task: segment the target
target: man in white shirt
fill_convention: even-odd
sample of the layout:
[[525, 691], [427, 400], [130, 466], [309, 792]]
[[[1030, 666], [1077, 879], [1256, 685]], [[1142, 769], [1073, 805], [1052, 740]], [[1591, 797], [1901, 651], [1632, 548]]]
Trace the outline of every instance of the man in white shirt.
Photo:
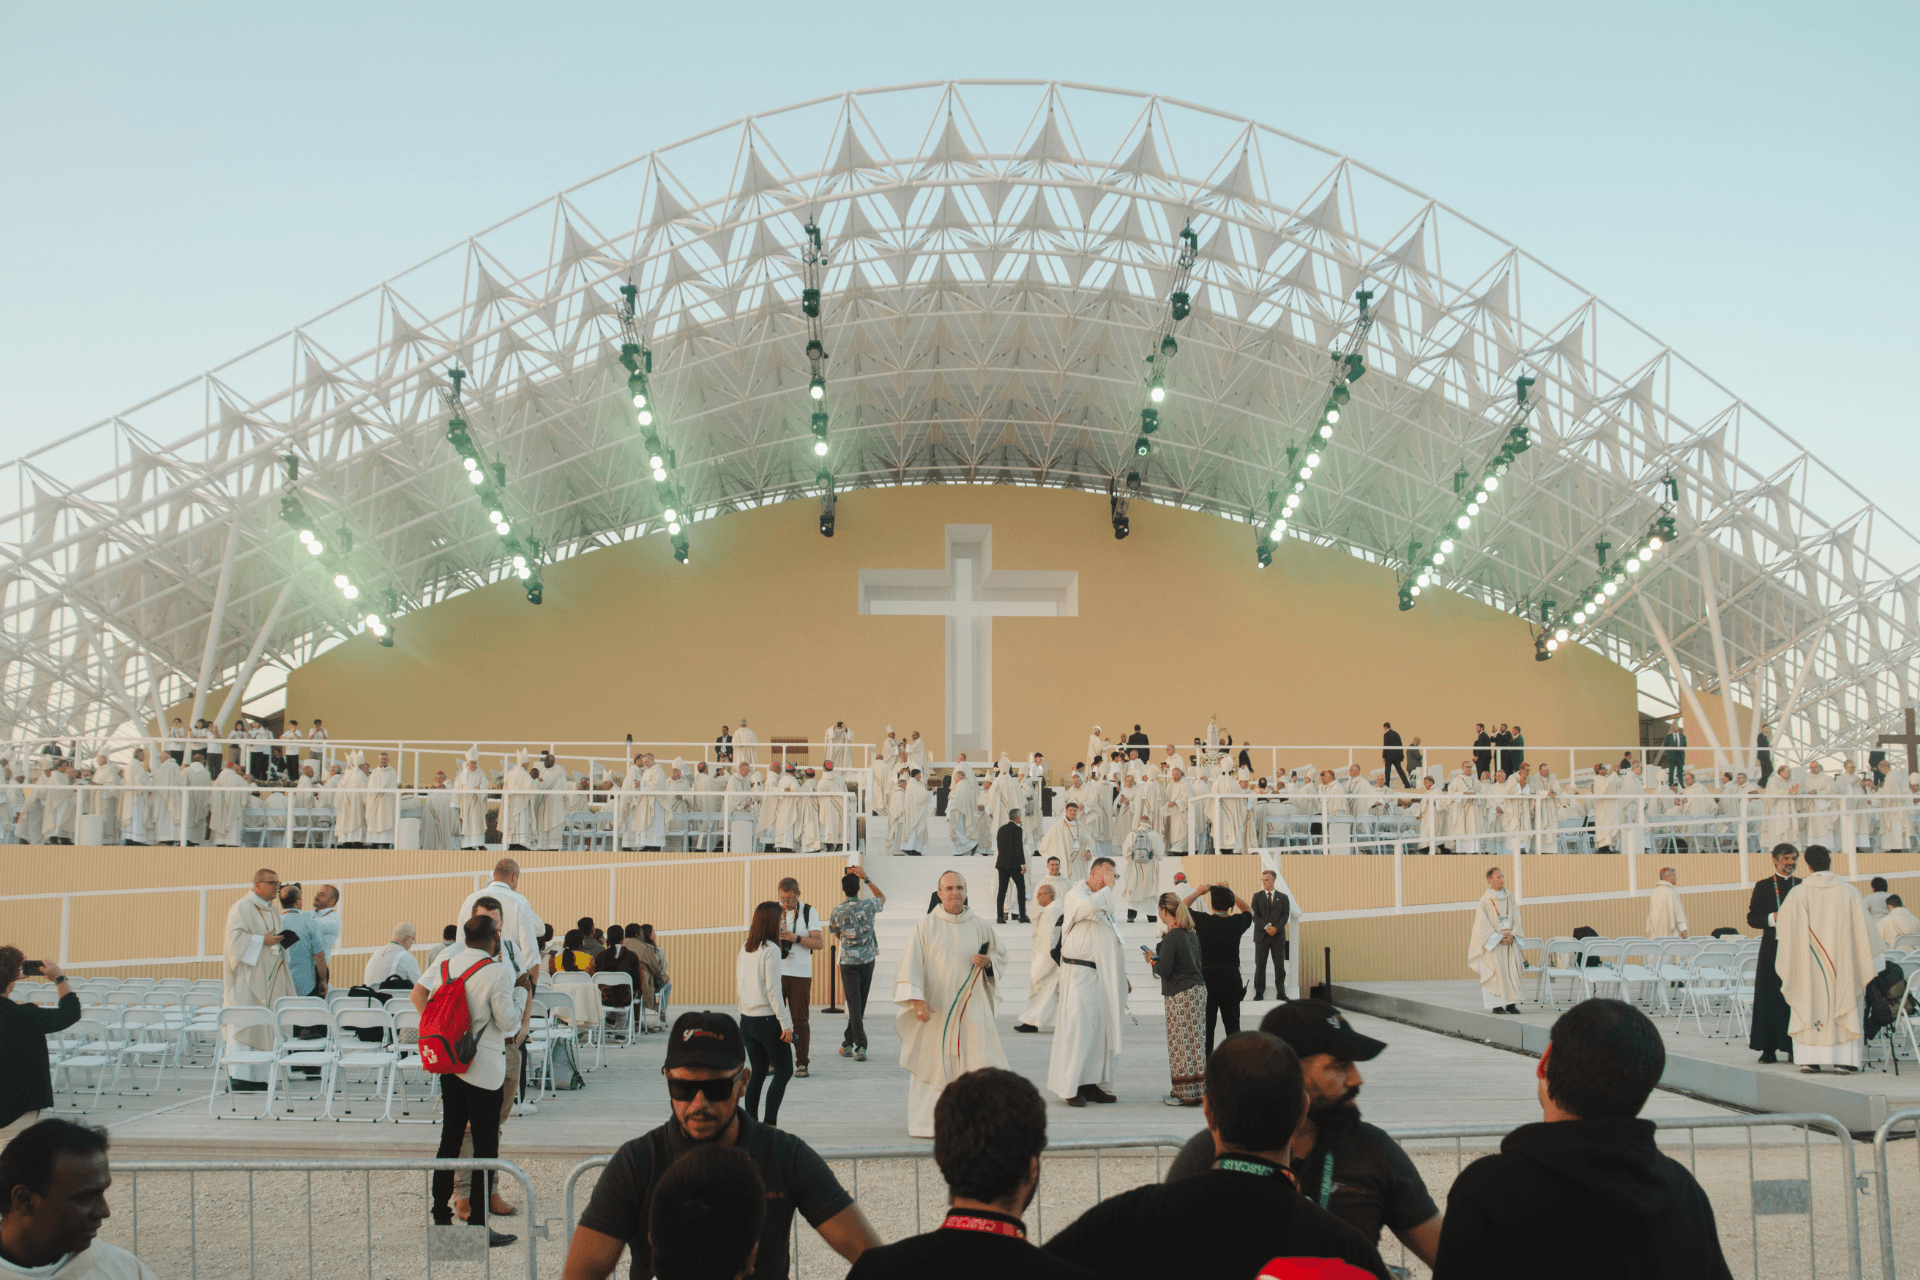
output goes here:
[[337, 886], [324, 884], [315, 889], [312, 921], [314, 937], [313, 947], [317, 957], [323, 957], [329, 966], [341, 936], [343, 923], [338, 907], [340, 895]]
[[544, 924], [517, 887], [522, 875], [519, 864], [511, 858], [502, 858], [495, 864], [491, 881], [465, 898], [455, 918], [462, 923], [472, 916], [476, 901], [483, 897], [493, 897], [502, 903], [501, 936], [508, 960], [516, 973], [527, 973], [537, 967]]
[[390, 942], [370, 957], [363, 972], [362, 985], [377, 989], [390, 978], [399, 977], [411, 984], [417, 984], [421, 976], [421, 967], [411, 952], [416, 940], [415, 927], [407, 921], [395, 925]]
[[796, 1059], [795, 1078], [809, 1076], [809, 1012], [813, 954], [824, 947], [822, 927], [818, 912], [800, 900], [800, 887], [796, 879], [787, 876], [778, 883], [778, 896], [783, 914], [779, 940], [782, 944], [783, 956], [780, 967], [783, 992], [793, 1020], [793, 1043]]
[[[483, 914], [467, 921], [463, 930], [466, 947], [427, 972], [411, 992], [412, 1005], [424, 1015], [435, 991], [448, 979], [463, 979], [472, 1034], [477, 1037], [476, 1052], [464, 1074], [441, 1074], [443, 1124], [436, 1159], [457, 1158], [470, 1128], [475, 1158], [498, 1158], [500, 1121], [506, 1074], [506, 1038], [521, 1021], [512, 997], [514, 975], [498, 959], [501, 944], [495, 921]], [[453, 1170], [433, 1174], [433, 1221], [439, 1225], [452, 1225]], [[485, 1170], [473, 1170], [469, 1206], [470, 1224], [484, 1225], [488, 1206]], [[488, 1231], [491, 1248], [512, 1243], [517, 1237]]]
[[154, 1280], [154, 1273], [126, 1251], [96, 1238], [101, 1225], [110, 1214], [105, 1195], [111, 1182], [107, 1131], [52, 1117], [22, 1130], [6, 1145], [3, 1158], [7, 1168], [22, 1170], [26, 1175], [0, 1206], [0, 1277], [34, 1277], [49, 1280]]

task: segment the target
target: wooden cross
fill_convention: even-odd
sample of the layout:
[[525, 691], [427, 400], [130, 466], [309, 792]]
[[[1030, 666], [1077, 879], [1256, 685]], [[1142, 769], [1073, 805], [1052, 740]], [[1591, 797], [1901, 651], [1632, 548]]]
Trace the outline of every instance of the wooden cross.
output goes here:
[[1910, 706], [1905, 712], [1905, 734], [1883, 734], [1878, 736], [1877, 745], [1884, 747], [1895, 745], [1902, 745], [1906, 748], [1907, 758], [1907, 771], [1911, 773], [1915, 770], [1916, 751], [1920, 749], [1920, 731], [1916, 727], [1916, 710]]

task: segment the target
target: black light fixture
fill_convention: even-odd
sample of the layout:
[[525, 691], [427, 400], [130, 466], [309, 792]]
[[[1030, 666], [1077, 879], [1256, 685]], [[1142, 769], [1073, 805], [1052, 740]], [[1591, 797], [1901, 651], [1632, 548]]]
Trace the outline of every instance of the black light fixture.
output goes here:
[[811, 431], [814, 438], [813, 451], [817, 457], [825, 457], [829, 450], [828, 442], [829, 416], [827, 412], [817, 411], [811, 415]]
[[817, 474], [817, 479], [822, 485], [821, 510], [819, 518], [819, 531], [823, 537], [830, 538], [834, 536], [837, 505], [837, 496], [831, 472], [824, 469]]
[[674, 559], [683, 565], [688, 562], [690, 555], [690, 549], [688, 541], [684, 535], [676, 535], [671, 538]]
[[1403, 586], [1399, 592], [1399, 611], [1410, 611], [1415, 607], [1414, 600], [1414, 595], [1411, 588]]
[[1534, 658], [1536, 662], [1545, 662], [1552, 659], [1552, 647], [1549, 635], [1543, 631], [1535, 635], [1534, 641], [1535, 649]]
[[1256, 543], [1256, 559], [1258, 568], [1263, 569], [1271, 567], [1274, 544], [1263, 530]]
[[1147, 436], [1141, 435], [1135, 441], [1134, 450], [1137, 455], [1143, 457], [1148, 456], [1151, 452], [1151, 444]]

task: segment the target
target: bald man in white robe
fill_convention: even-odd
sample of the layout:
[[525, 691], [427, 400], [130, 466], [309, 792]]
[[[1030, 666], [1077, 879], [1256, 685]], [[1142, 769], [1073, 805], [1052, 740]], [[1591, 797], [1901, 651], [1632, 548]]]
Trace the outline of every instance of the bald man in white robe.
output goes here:
[[758, 737], [748, 726], [746, 719], [742, 717], [738, 728], [733, 735], [733, 757], [736, 763], [744, 763], [750, 766], [758, 763]]
[[899, 847], [902, 853], [923, 854], [927, 850], [929, 821], [934, 806], [931, 797], [917, 772], [911, 772], [896, 795], [894, 817], [899, 836]]
[[1008, 962], [1005, 949], [991, 925], [968, 908], [966, 882], [957, 871], [947, 871], [938, 880], [939, 905], [917, 921], [895, 972], [894, 1001], [902, 1008], [895, 1025], [901, 1042], [900, 1065], [909, 1072], [908, 1131], [911, 1137], [933, 1138], [935, 1105], [946, 1085], [958, 1076], [983, 1067], [1008, 1067], [994, 1021], [997, 1004], [997, 978]]
[[503, 841], [513, 850], [534, 850], [538, 847], [539, 835], [537, 815], [538, 791], [530, 770], [528, 753], [522, 749], [504, 772], [500, 788], [502, 798], [500, 820]]
[[1114, 865], [1108, 860], [1096, 860], [1087, 880], [1075, 883], [1067, 894], [1060, 921], [1062, 956], [1058, 1026], [1051, 1049], [1046, 1087], [1074, 1107], [1117, 1101], [1108, 1087], [1115, 1073], [1122, 1048], [1121, 1022], [1126, 1012], [1125, 950], [1112, 914], [1110, 890], [1114, 883]]
[[248, 793], [248, 779], [239, 768], [226, 768], [214, 783], [214, 790], [210, 807], [210, 835], [213, 846], [238, 847], [244, 843], [243, 822]]
[[[263, 868], [256, 872], [251, 889], [240, 897], [229, 910], [225, 921], [223, 955], [223, 1007], [251, 1006], [270, 1009], [276, 1000], [297, 994], [281, 946], [281, 922], [277, 896], [280, 881], [275, 871]], [[262, 1027], [224, 1033], [229, 1046], [258, 1050], [272, 1049], [276, 1038], [272, 1028]], [[256, 1090], [266, 1088], [270, 1067], [266, 1064], [242, 1064], [231, 1067], [230, 1078]]]

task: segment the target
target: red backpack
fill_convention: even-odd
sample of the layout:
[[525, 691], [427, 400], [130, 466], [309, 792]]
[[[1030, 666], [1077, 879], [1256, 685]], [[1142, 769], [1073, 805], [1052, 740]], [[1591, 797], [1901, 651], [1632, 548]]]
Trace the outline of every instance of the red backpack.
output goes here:
[[483, 958], [457, 977], [450, 976], [449, 962], [442, 961], [442, 983], [435, 989], [422, 1015], [418, 1031], [418, 1051], [422, 1065], [427, 1072], [437, 1074], [464, 1074], [477, 1054], [478, 1033], [473, 1030], [465, 989], [466, 981], [483, 966], [493, 963], [493, 958]]

